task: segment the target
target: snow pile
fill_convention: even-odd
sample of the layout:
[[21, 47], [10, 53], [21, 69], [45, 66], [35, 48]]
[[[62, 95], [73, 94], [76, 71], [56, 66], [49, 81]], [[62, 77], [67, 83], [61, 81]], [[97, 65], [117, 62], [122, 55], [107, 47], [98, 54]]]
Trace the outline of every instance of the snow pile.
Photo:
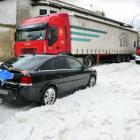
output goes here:
[[78, 91], [72, 95], [57, 100], [55, 104], [51, 106], [45, 106], [33, 108], [28, 111], [24, 111], [17, 113], [5, 122], [0, 125], [0, 140], [59, 140], [140, 140], [139, 129], [140, 131], [140, 88], [138, 83], [140, 83], [140, 65], [136, 65], [133, 60], [131, 63], [112, 64], [97, 66], [96, 68], [98, 72], [98, 80], [97, 84], [94, 88]]

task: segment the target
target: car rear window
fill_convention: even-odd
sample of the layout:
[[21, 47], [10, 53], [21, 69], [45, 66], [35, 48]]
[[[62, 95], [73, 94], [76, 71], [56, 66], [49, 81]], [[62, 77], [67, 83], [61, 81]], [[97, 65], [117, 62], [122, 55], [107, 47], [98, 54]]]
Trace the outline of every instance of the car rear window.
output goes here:
[[12, 68], [16, 68], [24, 70], [34, 70], [38, 69], [41, 65], [49, 59], [49, 57], [38, 56], [32, 55], [28, 55], [30, 56], [21, 56], [15, 57], [5, 62], [5, 63], [10, 64], [14, 67]]

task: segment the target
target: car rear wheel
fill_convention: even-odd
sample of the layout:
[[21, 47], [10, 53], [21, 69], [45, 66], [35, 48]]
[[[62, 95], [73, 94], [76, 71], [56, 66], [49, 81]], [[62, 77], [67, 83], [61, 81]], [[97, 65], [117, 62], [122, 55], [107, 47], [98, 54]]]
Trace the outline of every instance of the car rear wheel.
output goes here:
[[49, 87], [45, 90], [41, 100], [41, 104], [44, 105], [50, 105], [54, 104], [54, 103], [56, 100], [56, 89], [52, 86]]
[[96, 80], [94, 74], [92, 77], [91, 75], [88, 85], [89, 88], [93, 87], [96, 83]]

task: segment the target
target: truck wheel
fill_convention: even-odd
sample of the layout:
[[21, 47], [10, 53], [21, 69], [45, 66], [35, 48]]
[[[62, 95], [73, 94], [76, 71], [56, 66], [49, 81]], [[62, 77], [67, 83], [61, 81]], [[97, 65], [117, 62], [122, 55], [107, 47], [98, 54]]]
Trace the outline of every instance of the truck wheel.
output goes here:
[[50, 87], [47, 87], [43, 94], [42, 98], [41, 99], [41, 104], [44, 105], [50, 105], [54, 104], [54, 103], [56, 100], [56, 89], [52, 86], [48, 86]]
[[120, 55], [116, 55], [114, 59], [116, 63], [120, 63], [121, 62], [121, 58]]
[[121, 58], [121, 62], [125, 62], [125, 55], [122, 55]]
[[124, 56], [126, 57], [125, 60], [126, 62], [130, 62], [130, 56], [128, 55]]
[[93, 66], [94, 61], [92, 57], [92, 56], [89, 55], [84, 58], [84, 63], [88, 68]]

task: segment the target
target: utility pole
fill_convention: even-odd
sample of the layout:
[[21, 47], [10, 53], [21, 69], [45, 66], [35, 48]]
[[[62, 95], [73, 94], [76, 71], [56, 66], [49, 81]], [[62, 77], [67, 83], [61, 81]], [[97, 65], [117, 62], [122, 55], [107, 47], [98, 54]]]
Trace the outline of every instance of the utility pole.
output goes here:
[[18, 27], [20, 24], [20, 0], [18, 0]]
[[29, 19], [31, 15], [30, 16], [31, 12], [31, 7], [30, 9], [31, 0], [29, 0]]

